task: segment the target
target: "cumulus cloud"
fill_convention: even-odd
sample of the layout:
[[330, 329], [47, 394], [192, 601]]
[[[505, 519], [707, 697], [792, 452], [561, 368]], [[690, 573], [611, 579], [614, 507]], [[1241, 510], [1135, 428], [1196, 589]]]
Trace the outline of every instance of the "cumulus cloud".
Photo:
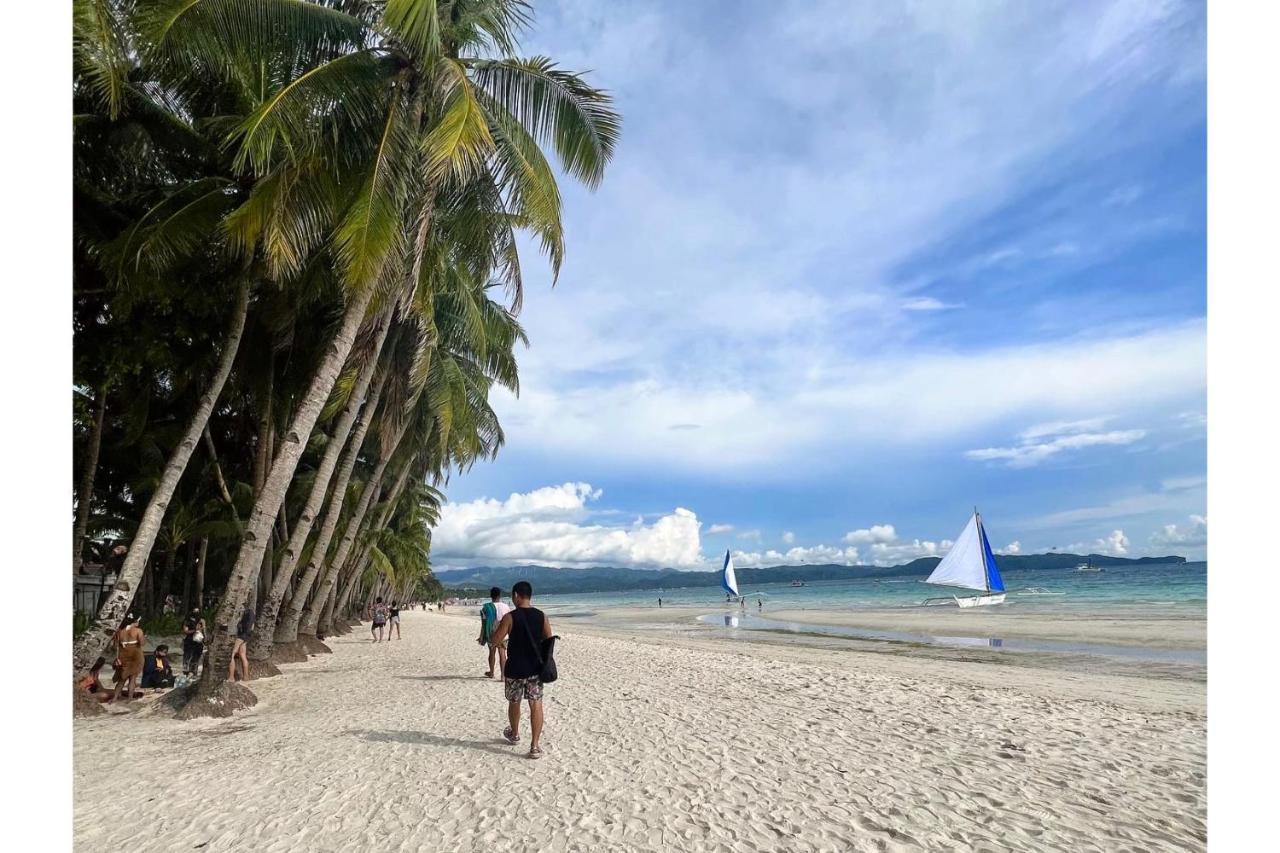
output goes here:
[[1080, 542], [1067, 546], [1066, 550], [1070, 552], [1085, 552], [1113, 556], [1124, 556], [1128, 554], [1130, 541], [1121, 529], [1115, 529], [1106, 537], [1097, 539], [1092, 542]]
[[855, 530], [846, 534], [844, 538], [845, 542], [852, 544], [890, 543], [896, 540], [897, 536], [893, 525], [888, 524], [874, 525], [869, 528]]
[[759, 542], [762, 538], [762, 532], [758, 529], [750, 529], [737, 534], [739, 539]]
[[1015, 540], [1007, 545], [1002, 549], [1002, 553], [1008, 555], [1017, 555], [1021, 553], [1021, 546], [1020, 542]]
[[806, 547], [797, 546], [784, 551], [772, 549], [761, 552], [736, 551], [733, 555], [735, 564], [747, 567], [758, 567], [780, 565], [833, 564], [860, 565], [858, 549], [853, 547], [843, 548], [820, 545]]
[[1207, 520], [1203, 515], [1193, 515], [1188, 516], [1188, 523], [1184, 525], [1166, 524], [1158, 531], [1152, 534], [1149, 541], [1152, 546], [1158, 548], [1203, 548], [1207, 543]]
[[733, 524], [713, 524], [705, 531], [709, 535], [718, 535], [733, 532], [735, 528]]
[[795, 534], [791, 531], [783, 531], [781, 538], [784, 544], [790, 545], [794, 544], [795, 540]]
[[1020, 443], [1014, 446], [985, 448], [966, 451], [966, 458], [983, 461], [1000, 461], [1012, 468], [1026, 468], [1035, 466], [1062, 453], [1097, 446], [1120, 446], [1132, 444], [1145, 437], [1146, 431], [1138, 429], [1099, 431], [1106, 418], [1042, 424], [1031, 427], [1019, 434]]
[[564, 566], [599, 565], [694, 568], [703, 562], [697, 514], [681, 507], [647, 524], [641, 518], [629, 526], [611, 526], [589, 522], [588, 503], [602, 497], [603, 491], [581, 482], [541, 488], [525, 493], [516, 493], [501, 501], [487, 498], [444, 506], [432, 538], [432, 556], [438, 565], [527, 564], [531, 563]]

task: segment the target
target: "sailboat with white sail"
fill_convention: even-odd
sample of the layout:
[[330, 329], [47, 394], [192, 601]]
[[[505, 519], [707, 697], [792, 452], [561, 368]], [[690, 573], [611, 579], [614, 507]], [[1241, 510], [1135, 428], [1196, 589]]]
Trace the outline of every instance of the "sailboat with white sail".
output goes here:
[[973, 515], [948, 552], [927, 579], [926, 583], [963, 588], [980, 592], [977, 596], [951, 596], [926, 599], [924, 605], [953, 604], [963, 608], [1000, 604], [1006, 600], [1005, 588], [979, 513], [975, 507]]

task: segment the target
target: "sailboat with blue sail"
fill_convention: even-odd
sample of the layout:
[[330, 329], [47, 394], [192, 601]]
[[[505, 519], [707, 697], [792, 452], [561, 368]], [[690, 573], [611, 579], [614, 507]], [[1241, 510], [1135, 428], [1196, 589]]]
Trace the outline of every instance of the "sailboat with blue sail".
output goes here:
[[953, 604], [963, 608], [1000, 604], [1006, 600], [1005, 588], [980, 515], [975, 507], [973, 515], [951, 548], [927, 579], [926, 583], [963, 588], [978, 591], [980, 595], [963, 597], [954, 595], [945, 597], [926, 599], [924, 605]]
[[722, 570], [721, 585], [726, 593], [736, 598], [740, 597], [739, 591], [731, 555], [730, 551], [726, 550]]

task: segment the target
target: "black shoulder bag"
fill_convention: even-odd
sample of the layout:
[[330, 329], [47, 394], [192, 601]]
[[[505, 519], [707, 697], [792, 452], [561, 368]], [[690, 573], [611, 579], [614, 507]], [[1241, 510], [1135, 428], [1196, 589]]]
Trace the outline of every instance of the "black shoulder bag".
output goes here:
[[521, 622], [539, 663], [539, 679], [542, 684], [554, 683], [558, 677], [557, 667], [554, 658], [554, 646], [558, 636], [554, 635], [539, 641], [535, 639], [526, 618], [522, 618]]

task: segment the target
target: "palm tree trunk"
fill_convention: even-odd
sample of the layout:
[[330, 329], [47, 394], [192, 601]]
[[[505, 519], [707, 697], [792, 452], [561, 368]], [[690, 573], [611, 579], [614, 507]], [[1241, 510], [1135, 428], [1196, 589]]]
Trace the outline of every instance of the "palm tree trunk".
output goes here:
[[237, 531], [242, 531], [242, 526], [238, 514], [221, 468], [211, 433], [206, 422], [203, 434], [206, 448], [210, 456], [220, 496], [229, 508]]
[[405, 417], [397, 429], [397, 433], [369, 480], [359, 508], [349, 524], [334, 559], [329, 563], [317, 589], [312, 606], [308, 607], [298, 630], [299, 634], [314, 635], [321, 608], [335, 580], [337, 571], [345, 563], [360, 532], [365, 516], [381, 489], [381, 483], [387, 466], [407, 432], [413, 418]]
[[241, 541], [241, 545], [216, 616], [210, 652], [210, 663], [202, 680], [202, 690], [211, 691], [224, 681], [233, 644], [230, 630], [244, 605], [259, 568], [269, 532], [320, 413], [352, 348], [355, 338], [373, 294], [373, 288], [367, 287], [352, 297], [346, 308], [341, 325], [317, 368], [303, 401], [296, 411], [262, 490], [256, 500]]
[[205, 566], [209, 541], [207, 537], [201, 540], [200, 550], [195, 573], [195, 588], [194, 592], [196, 605], [202, 612], [204, 605], [204, 594]]
[[250, 286], [247, 280], [240, 287], [230, 329], [213, 381], [203, 395], [183, 437], [167, 462], [159, 483], [144, 511], [119, 576], [90, 629], [76, 641], [73, 651], [73, 664], [77, 672], [84, 672], [106, 648], [133, 600], [135, 592], [146, 566], [168, 506], [231, 371], [242, 336], [248, 310]]
[[90, 515], [91, 505], [105, 419], [107, 394], [105, 385], [99, 392], [97, 411], [88, 446], [77, 494], [77, 511], [73, 534], [73, 573], [78, 571], [82, 563], [83, 545]]
[[[323, 503], [336, 467], [362, 406], [367, 410], [377, 405], [380, 386], [367, 406], [365, 401], [391, 322], [390, 311], [381, 316], [381, 325], [373, 352], [359, 373], [347, 403], [338, 420], [315, 477], [311, 491], [291, 534], [287, 534], [287, 540], [278, 570], [266, 596], [262, 602], [249, 650], [250, 658], [261, 660], [270, 657], [274, 646], [277, 620], [282, 605], [292, 588], [298, 562], [312, 529], [317, 514]], [[364, 433], [360, 433], [356, 442], [363, 442]]]
[[287, 607], [282, 611], [274, 639], [275, 644], [296, 642], [299, 623], [303, 607], [325, 562], [328, 550], [335, 534], [340, 520], [348, 486], [356, 460], [363, 445], [365, 437], [377, 412], [385, 379], [377, 384], [372, 395], [361, 412], [356, 429], [333, 483], [333, 493], [326, 508], [324, 521], [311, 553], [311, 557], [296, 586]]

